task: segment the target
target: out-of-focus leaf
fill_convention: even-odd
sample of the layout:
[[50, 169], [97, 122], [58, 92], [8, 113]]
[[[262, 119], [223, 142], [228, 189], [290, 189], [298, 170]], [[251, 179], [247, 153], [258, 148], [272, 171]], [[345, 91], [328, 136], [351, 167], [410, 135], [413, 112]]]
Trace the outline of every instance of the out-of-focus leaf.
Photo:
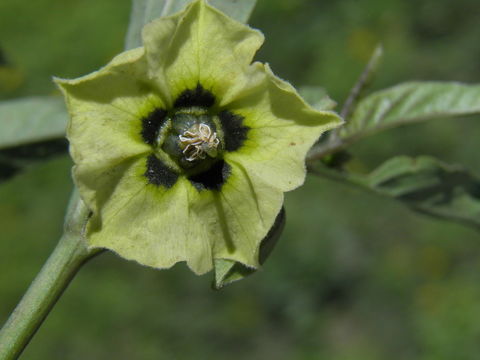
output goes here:
[[354, 110], [351, 118], [339, 132], [340, 136], [348, 143], [370, 134], [389, 128], [404, 124], [434, 119], [480, 113], [480, 85], [470, 85], [452, 82], [408, 82], [372, 94], [361, 100]]
[[332, 110], [336, 107], [337, 103], [329, 97], [325, 89], [325, 88], [317, 86], [303, 86], [298, 89], [300, 95], [314, 108], [318, 110]]
[[[130, 24], [127, 32], [125, 49], [129, 49], [142, 46], [141, 32], [144, 25], [157, 17], [170, 15], [183, 9], [191, 0], [133, 0], [132, 9], [130, 20]], [[209, 3], [228, 15], [237, 20], [246, 23], [256, 3], [256, 0], [211, 0]]]
[[372, 172], [368, 177], [368, 186], [374, 190], [402, 201], [414, 210], [445, 219], [460, 222], [480, 229], [480, 178], [475, 176], [462, 167], [455, 165], [448, 165], [430, 157], [411, 158], [402, 156], [391, 159]]
[[359, 175], [330, 169], [320, 164], [309, 167], [313, 172], [333, 179], [347, 182], [382, 195], [394, 198], [404, 203], [413, 210], [436, 217], [470, 226], [480, 230], [480, 178], [459, 165], [448, 165], [434, 158], [425, 156], [414, 158], [402, 156], [390, 159], [368, 175]]
[[[215, 289], [219, 289], [231, 283], [242, 279], [256, 272], [256, 269], [249, 268], [241, 264], [234, 261], [223, 259], [217, 259], [214, 266], [215, 272], [215, 282], [213, 285]], [[285, 210], [283, 207], [275, 220], [274, 224], [262, 242], [260, 248], [259, 261], [262, 265], [266, 260], [275, 246], [283, 230], [285, 223]]]
[[67, 115], [63, 99], [59, 97], [31, 97], [0, 102], [0, 150], [32, 143], [36, 143], [64, 137], [67, 120]]
[[209, 3], [236, 20], [245, 23], [247, 23], [254, 8], [257, 0], [210, 0]]
[[[132, 10], [130, 16], [130, 21], [125, 41], [125, 48], [126, 50], [141, 46], [142, 45], [141, 32], [144, 25], [157, 17], [164, 15], [164, 10], [167, 9], [167, 4], [174, 1], [162, 0], [132, 0]], [[183, 3], [182, 0], [179, 1]]]
[[66, 138], [58, 138], [19, 146], [15, 146], [10, 148], [0, 149], [0, 183], [7, 180], [26, 168], [27, 167], [41, 161], [46, 160], [54, 156], [64, 154], [68, 151], [68, 143]]
[[62, 99], [58, 97], [33, 97], [0, 102], [0, 182], [7, 180], [29, 165], [39, 161], [47, 159], [55, 155], [66, 153], [68, 146], [64, 137], [67, 118], [65, 107]]

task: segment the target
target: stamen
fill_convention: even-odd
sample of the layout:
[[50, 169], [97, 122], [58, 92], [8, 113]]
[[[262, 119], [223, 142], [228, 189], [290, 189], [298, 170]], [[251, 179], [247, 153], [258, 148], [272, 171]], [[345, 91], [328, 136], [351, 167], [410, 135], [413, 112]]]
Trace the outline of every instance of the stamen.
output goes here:
[[215, 131], [214, 133], [209, 126], [203, 123], [199, 124], [195, 124], [181, 135], [179, 135], [180, 144], [183, 149], [183, 153], [187, 161], [194, 161], [200, 159], [205, 159], [206, 155], [214, 158], [217, 154], [217, 149], [220, 142]]

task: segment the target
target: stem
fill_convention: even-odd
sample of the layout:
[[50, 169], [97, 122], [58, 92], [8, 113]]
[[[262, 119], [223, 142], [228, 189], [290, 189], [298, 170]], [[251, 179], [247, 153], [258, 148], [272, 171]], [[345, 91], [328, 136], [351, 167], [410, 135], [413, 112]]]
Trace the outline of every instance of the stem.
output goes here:
[[378, 45], [375, 49], [359, 79], [351, 90], [347, 99], [344, 104], [340, 113], [342, 118], [347, 119], [351, 112], [353, 107], [357, 101], [365, 87], [370, 83], [371, 79], [379, 64], [381, 58], [383, 54], [383, 49], [381, 45]]
[[[346, 101], [345, 102], [339, 115], [346, 121], [347, 125], [350, 119], [350, 115], [363, 90], [364, 90], [371, 81], [374, 74], [378, 66], [383, 53], [382, 45], [378, 45], [375, 49], [367, 65], [354, 86], [351, 90]], [[342, 149], [350, 143], [352, 139], [341, 138], [339, 133], [342, 127], [332, 130], [327, 141], [316, 145], [310, 150], [305, 161], [310, 162], [315, 161], [335, 152]]]
[[344, 143], [339, 137], [335, 136], [329, 138], [325, 143], [317, 145], [311, 148], [306, 157], [306, 162], [309, 163], [323, 158], [324, 156], [329, 155], [341, 149], [346, 145]]
[[100, 251], [99, 249], [89, 250], [83, 238], [83, 231], [90, 212], [75, 192], [72, 197], [66, 219], [64, 233], [59, 242], [43, 267], [9, 318], [0, 332], [0, 360], [13, 360], [18, 358], [54, 305], [82, 265]]
[[308, 164], [308, 169], [309, 173], [316, 175], [338, 182], [354, 186], [361, 189], [370, 191], [374, 193], [379, 193], [370, 187], [369, 188], [366, 177], [359, 175], [331, 169], [321, 164], [311, 163], [313, 164]]

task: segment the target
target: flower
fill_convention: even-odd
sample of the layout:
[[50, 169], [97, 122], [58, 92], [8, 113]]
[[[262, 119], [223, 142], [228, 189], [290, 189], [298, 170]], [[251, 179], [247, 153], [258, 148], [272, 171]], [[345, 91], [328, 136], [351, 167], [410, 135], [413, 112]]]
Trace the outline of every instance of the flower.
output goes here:
[[144, 46], [120, 54], [99, 71], [73, 80], [55, 79], [65, 97], [71, 119], [67, 131], [71, 154], [74, 161], [73, 177], [82, 198], [92, 213], [85, 232], [89, 246], [109, 249], [124, 257], [155, 268], [168, 268], [180, 261], [185, 261], [195, 273], [202, 274], [212, 269], [216, 263], [224, 270], [237, 263], [250, 268], [258, 268], [260, 244], [274, 224], [283, 204], [284, 193], [301, 185], [305, 177], [305, 157], [308, 150], [323, 132], [341, 124], [340, 118], [333, 112], [315, 110], [305, 103], [290, 84], [274, 76], [268, 66], [251, 60], [263, 41], [262, 33], [233, 20], [201, 0], [192, 3], [183, 11], [172, 16], [160, 18], [146, 25], [142, 33]]

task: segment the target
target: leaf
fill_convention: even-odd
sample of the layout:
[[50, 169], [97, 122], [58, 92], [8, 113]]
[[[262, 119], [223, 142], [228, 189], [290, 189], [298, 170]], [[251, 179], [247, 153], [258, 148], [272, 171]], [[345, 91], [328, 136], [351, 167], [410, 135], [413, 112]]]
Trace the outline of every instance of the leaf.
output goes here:
[[68, 149], [68, 143], [66, 138], [61, 138], [44, 141], [40, 141], [35, 143], [12, 147], [13, 148], [0, 149], [0, 183], [9, 179], [27, 167], [36, 163], [50, 158], [54, 156], [66, 153]]
[[389, 128], [405, 124], [434, 119], [459, 116], [480, 113], [480, 85], [471, 85], [452, 82], [408, 82], [372, 94], [360, 101], [349, 120], [339, 133], [347, 144], [368, 135]]
[[480, 229], [480, 178], [475, 176], [459, 165], [448, 165], [433, 158], [424, 156], [416, 158], [398, 157], [391, 159], [370, 174], [368, 178], [369, 187], [381, 193], [400, 200], [413, 209], [433, 216], [462, 223]]
[[59, 97], [33, 97], [11, 100], [0, 102], [0, 150], [30, 143], [40, 142], [53, 139], [64, 137], [67, 120], [67, 115], [63, 99]]
[[314, 109], [319, 110], [332, 110], [336, 107], [337, 103], [329, 97], [325, 89], [325, 88], [317, 86], [303, 86], [298, 89], [299, 93], [306, 102], [311, 105]]
[[[125, 49], [128, 50], [142, 45], [141, 32], [144, 25], [158, 17], [171, 15], [183, 9], [191, 0], [133, 0], [130, 22], [125, 42]], [[248, 20], [257, 0], [213, 0], [209, 3], [231, 17], [245, 24]]]
[[404, 203], [413, 210], [436, 217], [470, 226], [480, 230], [480, 177], [469, 172], [461, 166], [446, 164], [432, 157], [424, 156], [413, 158], [402, 156], [390, 159], [368, 175], [358, 175], [330, 169], [317, 165], [310, 168], [313, 172], [335, 180], [344, 181], [372, 191], [378, 194], [394, 198]]
[[254, 8], [257, 0], [211, 0], [210, 4], [231, 17], [238, 21], [243, 23], [247, 23]]
[[67, 116], [62, 98], [50, 97], [32, 97], [0, 102], [0, 182], [7, 180], [26, 167], [40, 160], [46, 159], [59, 154], [65, 153], [68, 149], [67, 142], [64, 136]]
[[[142, 45], [141, 32], [144, 25], [157, 17], [162, 16], [167, 6], [167, 3], [171, 3], [173, 1], [163, 0], [132, 0], [132, 9], [130, 17], [130, 21], [125, 41], [125, 51]], [[182, 0], [179, 1], [183, 3]]]

